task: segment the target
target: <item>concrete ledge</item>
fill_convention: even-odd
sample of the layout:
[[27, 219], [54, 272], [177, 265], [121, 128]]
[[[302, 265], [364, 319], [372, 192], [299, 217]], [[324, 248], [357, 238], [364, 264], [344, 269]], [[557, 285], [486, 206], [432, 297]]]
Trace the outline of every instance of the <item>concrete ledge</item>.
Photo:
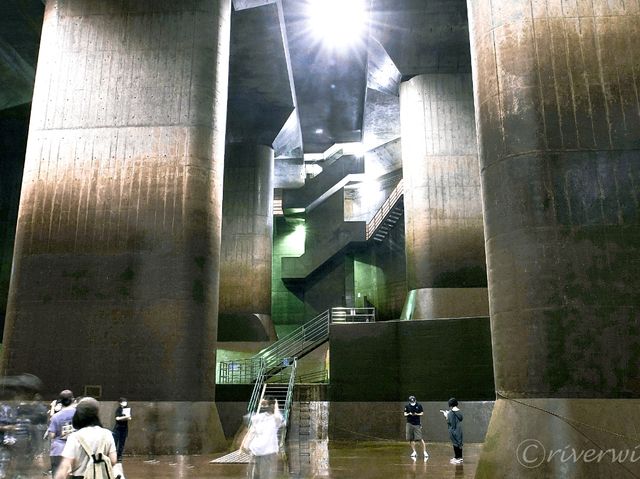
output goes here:
[[415, 304], [413, 313], [410, 319], [427, 319], [450, 318], [476, 317], [489, 316], [489, 308], [488, 289], [486, 288], [428, 288], [413, 290], [415, 294]]

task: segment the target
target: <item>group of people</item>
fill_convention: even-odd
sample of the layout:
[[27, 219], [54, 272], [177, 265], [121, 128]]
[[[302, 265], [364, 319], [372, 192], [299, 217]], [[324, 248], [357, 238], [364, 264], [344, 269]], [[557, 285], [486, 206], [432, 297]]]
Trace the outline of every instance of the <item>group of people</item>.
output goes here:
[[110, 473], [110, 477], [118, 477], [111, 473], [113, 466], [122, 461], [122, 456], [128, 432], [128, 423], [131, 419], [131, 411], [125, 398], [120, 398], [119, 405], [115, 413], [115, 427], [111, 430], [104, 428], [99, 418], [99, 402], [93, 398], [87, 397], [76, 400], [71, 390], [63, 390], [51, 406], [51, 419], [46, 433], [51, 442], [50, 452], [51, 472], [54, 479], [83, 478], [88, 467], [105, 467]]
[[[249, 475], [253, 479], [271, 479], [275, 477], [278, 468], [277, 463], [277, 454], [279, 450], [278, 437], [278, 429], [283, 426], [283, 418], [279, 410], [277, 399], [264, 399], [261, 403], [259, 413], [250, 416], [250, 426], [241, 444], [241, 450], [252, 456]], [[410, 444], [412, 451], [410, 456], [414, 459], [417, 457], [416, 442], [421, 441], [425, 462], [429, 457], [423, 437], [421, 418], [424, 414], [423, 406], [417, 401], [416, 396], [409, 396], [409, 403], [405, 405], [404, 414], [407, 420], [406, 429], [406, 438]], [[449, 409], [440, 411], [447, 422], [449, 435], [454, 451], [454, 456], [449, 463], [458, 465], [463, 463], [462, 453], [463, 441], [462, 423], [463, 415], [459, 408], [457, 399], [451, 398], [448, 402]]]
[[[415, 443], [419, 440], [422, 444], [424, 459], [427, 460], [429, 456], [423, 437], [421, 418], [424, 413], [423, 407], [417, 400], [415, 396], [409, 396], [409, 403], [405, 405], [404, 414], [407, 420], [406, 429], [406, 438], [409, 442], [412, 449], [411, 457], [415, 459], [417, 455]], [[440, 410], [447, 422], [449, 435], [454, 451], [454, 456], [449, 463], [458, 465], [463, 463], [462, 453], [463, 441], [463, 435], [461, 423], [463, 419], [463, 415], [458, 406], [458, 402], [455, 398], [451, 398], [448, 402], [449, 409], [445, 410]]]

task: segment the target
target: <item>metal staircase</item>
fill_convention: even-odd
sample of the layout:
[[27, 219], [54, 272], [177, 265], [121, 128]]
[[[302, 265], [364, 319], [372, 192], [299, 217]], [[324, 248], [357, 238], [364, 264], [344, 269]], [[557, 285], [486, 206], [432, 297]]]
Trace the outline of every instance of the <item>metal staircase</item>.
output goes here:
[[261, 351], [251, 358], [240, 360], [223, 361], [218, 364], [218, 384], [240, 384], [254, 383], [262, 376], [269, 378], [290, 365], [294, 358], [301, 358], [325, 342], [329, 339], [329, 325], [333, 322], [375, 322], [375, 308], [357, 308], [335, 307], [320, 314], [300, 327]]
[[[279, 439], [281, 450], [285, 443], [293, 396], [293, 391], [296, 378], [297, 360], [321, 345], [329, 339], [329, 327], [332, 322], [346, 323], [351, 322], [375, 322], [375, 308], [354, 308], [336, 307], [326, 311], [263, 350], [251, 358], [243, 360], [223, 361], [219, 363], [218, 374], [218, 384], [229, 384], [255, 383], [247, 409], [250, 428], [252, 415], [258, 413], [262, 398], [276, 398], [281, 407], [284, 423], [279, 432]], [[251, 457], [238, 449], [231, 453], [211, 461], [211, 463], [248, 463]]]
[[[247, 408], [248, 418], [247, 431], [251, 426], [253, 417], [260, 412], [260, 406], [263, 399], [268, 398], [277, 400], [279, 408], [283, 418], [283, 423], [278, 432], [278, 440], [281, 451], [285, 443], [291, 410], [297, 365], [295, 357], [285, 369], [280, 370], [277, 374], [267, 378], [263, 367], [256, 381], [253, 390], [252, 395]], [[239, 449], [228, 454], [213, 460], [209, 463], [250, 463], [251, 456]]]
[[380, 242], [384, 240], [391, 230], [403, 216], [404, 212], [404, 191], [403, 180], [400, 180], [398, 184], [373, 217], [366, 227], [366, 240], [372, 239], [375, 241]]

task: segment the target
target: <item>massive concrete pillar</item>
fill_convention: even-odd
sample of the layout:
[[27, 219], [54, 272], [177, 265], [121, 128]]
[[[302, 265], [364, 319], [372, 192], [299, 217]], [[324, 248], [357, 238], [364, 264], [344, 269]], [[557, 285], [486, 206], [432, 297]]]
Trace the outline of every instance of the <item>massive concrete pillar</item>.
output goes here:
[[271, 320], [271, 288], [272, 274], [274, 152], [270, 147], [247, 143], [235, 143], [227, 145], [225, 156], [222, 237], [221, 250], [219, 310], [219, 339], [228, 341], [257, 340], [265, 341], [276, 337]]
[[417, 319], [424, 319], [488, 315], [482, 209], [473, 104], [471, 74], [429, 74], [417, 76], [401, 85], [400, 92], [405, 219], [407, 282], [410, 295], [415, 305], [412, 316]]
[[[77, 395], [89, 390], [107, 400], [123, 395], [134, 401], [186, 402], [202, 404], [214, 400], [216, 326], [224, 144], [229, 50], [230, 0], [156, 1], [130, 1], [52, 0], [47, 2], [37, 73], [18, 222], [3, 355], [4, 373], [30, 372], [44, 380], [47, 395], [69, 386]], [[183, 441], [185, 435], [203, 432], [203, 437], [188, 443], [206, 448], [214, 432], [201, 429], [216, 423], [215, 407], [204, 408], [208, 413], [187, 425], [181, 420], [191, 416], [184, 405], [165, 442]]]
[[[514, 2], [510, 0], [469, 0], [475, 101], [480, 150], [495, 374], [498, 398], [476, 477], [509, 477], [639, 477], [637, 442], [640, 398], [640, 276], [637, 269], [640, 262], [640, 116], [638, 68], [640, 61], [640, 7], [638, 2], [568, 2], [557, 0], [542, 2]], [[626, 453], [626, 459], [613, 460], [612, 453]]]

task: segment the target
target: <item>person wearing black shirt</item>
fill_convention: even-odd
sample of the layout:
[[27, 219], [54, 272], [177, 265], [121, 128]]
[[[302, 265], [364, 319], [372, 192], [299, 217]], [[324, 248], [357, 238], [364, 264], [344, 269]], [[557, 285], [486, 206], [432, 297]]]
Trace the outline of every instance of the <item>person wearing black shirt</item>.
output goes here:
[[131, 409], [128, 405], [126, 398], [120, 398], [119, 405], [115, 413], [115, 425], [113, 429], [113, 435], [116, 447], [117, 455], [117, 462], [121, 462], [124, 448], [128, 433], [128, 424], [131, 419]]
[[426, 450], [426, 446], [423, 438], [421, 421], [421, 417], [423, 414], [423, 408], [421, 404], [417, 402], [415, 396], [409, 396], [409, 403], [404, 408], [404, 415], [407, 419], [406, 430], [406, 438], [410, 443], [412, 450], [411, 457], [416, 458], [417, 454], [415, 444], [416, 441], [421, 441], [423, 448], [423, 454], [426, 462], [429, 456]]

